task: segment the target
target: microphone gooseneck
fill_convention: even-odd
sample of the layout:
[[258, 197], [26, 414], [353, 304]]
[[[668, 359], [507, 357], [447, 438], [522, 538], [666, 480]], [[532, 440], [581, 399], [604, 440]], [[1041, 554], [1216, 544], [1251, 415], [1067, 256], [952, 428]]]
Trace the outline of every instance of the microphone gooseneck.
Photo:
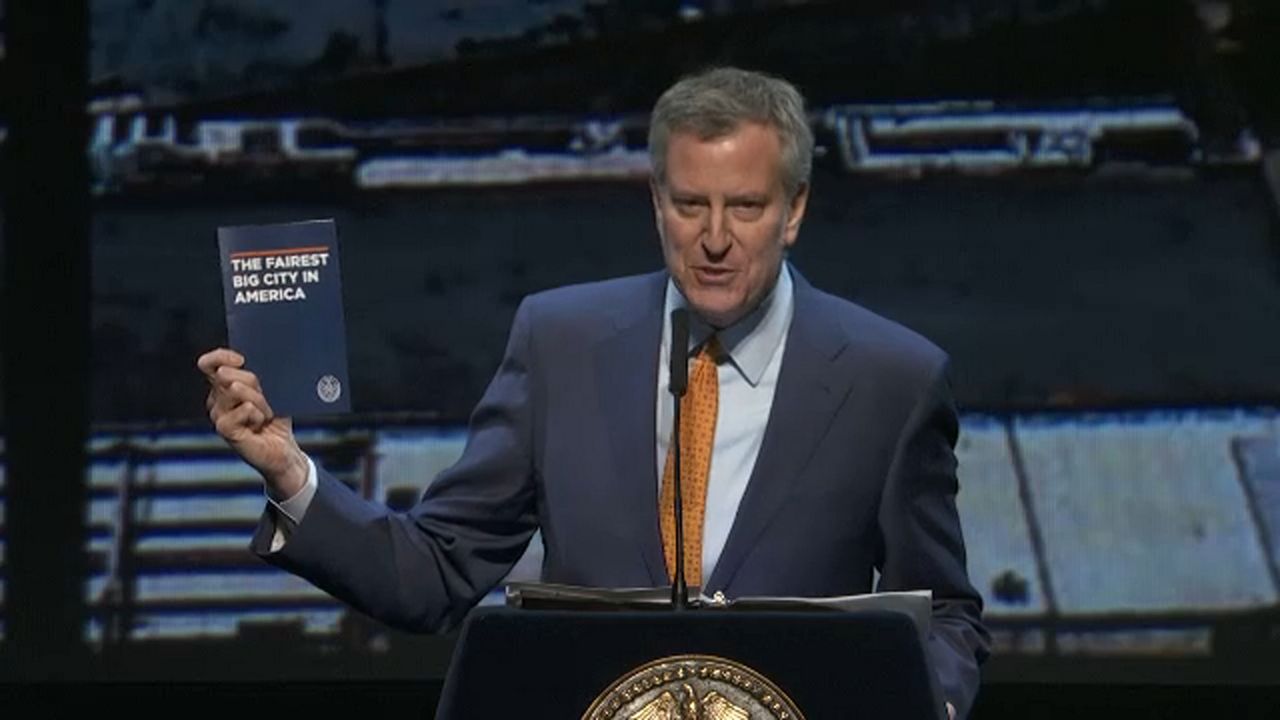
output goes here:
[[682, 480], [680, 431], [681, 425], [681, 400], [688, 388], [688, 354], [689, 328], [688, 311], [684, 308], [675, 308], [670, 315], [671, 336], [670, 351], [670, 381], [669, 388], [674, 400], [674, 406], [672, 430], [674, 515], [675, 539], [675, 565], [672, 589], [672, 607], [676, 610], [688, 609], [688, 592], [685, 570], [682, 494]]

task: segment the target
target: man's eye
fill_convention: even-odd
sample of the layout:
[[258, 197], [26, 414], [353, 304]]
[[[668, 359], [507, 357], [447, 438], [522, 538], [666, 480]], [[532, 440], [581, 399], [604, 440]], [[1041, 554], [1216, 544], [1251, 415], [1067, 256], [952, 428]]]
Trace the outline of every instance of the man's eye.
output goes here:
[[764, 204], [757, 202], [747, 202], [738, 204], [733, 207], [734, 215], [742, 219], [757, 219], [762, 215], [764, 208]]

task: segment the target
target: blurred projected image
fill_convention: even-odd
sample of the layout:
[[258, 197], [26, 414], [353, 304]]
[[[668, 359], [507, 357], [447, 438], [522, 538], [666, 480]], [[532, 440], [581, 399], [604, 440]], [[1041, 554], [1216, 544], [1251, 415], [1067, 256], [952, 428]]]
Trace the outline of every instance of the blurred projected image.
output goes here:
[[[1118, 411], [1075, 414], [966, 415], [960, 447], [961, 513], [966, 523], [970, 578], [983, 594], [998, 652], [1017, 657], [1081, 657], [1212, 658], [1234, 661], [1276, 659], [1277, 648], [1266, 639], [1280, 607], [1275, 580], [1280, 568], [1280, 413], [1219, 411]], [[154, 434], [103, 433], [94, 437], [90, 475], [93, 574], [85, 589], [96, 616], [89, 637], [103, 645], [195, 638], [252, 638], [271, 627], [301, 643], [360, 652], [392, 649], [377, 627], [301, 580], [267, 568], [243, 549], [262, 512], [261, 480], [210, 433], [171, 432]], [[402, 509], [414, 502], [433, 476], [460, 455], [466, 435], [460, 430], [383, 426], [302, 432], [303, 447], [362, 496]], [[537, 579], [542, 552], [537, 540], [512, 573], [512, 579]]]
[[[1277, 112], [1265, 71], [1273, 45], [1261, 42], [1276, 13], [1257, 2], [1039, 2], [988, 0], [903, 11], [824, 3], [517, 2], [139, 3], [103, 1], [93, 3], [93, 129], [88, 146], [94, 174], [94, 416], [104, 422], [197, 417], [185, 384], [190, 357], [225, 338], [215, 274], [192, 272], [210, 263], [210, 238], [217, 226], [335, 217], [344, 247], [344, 277], [358, 410], [466, 417], [499, 359], [515, 305], [533, 290], [655, 269], [659, 262], [647, 194], [646, 112], [670, 78], [719, 61], [783, 73], [805, 92], [817, 141], [812, 209], [792, 258], [808, 279], [921, 331], [955, 356], [962, 404], [978, 408], [1249, 403], [1276, 400], [1280, 335], [1263, 331], [1280, 307], [1273, 267], [1274, 192], [1266, 168]], [[1154, 12], [1168, 32], [1146, 33]]]
[[[340, 235], [353, 417], [301, 428], [311, 456], [366, 497], [404, 508], [462, 451], [467, 417], [500, 361], [517, 303], [535, 290], [661, 268], [648, 186], [647, 113], [660, 91], [683, 73], [730, 63], [784, 75], [804, 92], [817, 142], [812, 197], [792, 262], [809, 280], [919, 331], [951, 353], [962, 417], [960, 502], [972, 581], [984, 595], [999, 657], [1087, 662], [1106, 657], [1203, 659], [1205, 675], [1247, 657], [1260, 667], [1280, 661], [1280, 430], [1273, 408], [1280, 404], [1280, 280], [1276, 274], [1280, 107], [1272, 79], [1280, 12], [1263, 0], [971, 0], [947, 3], [520, 1], [464, 2], [388, 0], [148, 2], [93, 0], [91, 134], [85, 141], [93, 176], [93, 412], [87, 637], [100, 648], [157, 647], [203, 639], [226, 648], [283, 634], [314, 653], [394, 654], [402, 641], [308, 585], [264, 565], [246, 550], [264, 506], [262, 483], [210, 430], [194, 358], [226, 341], [215, 238], [216, 227], [334, 217]], [[536, 540], [515, 576], [537, 578], [541, 553]]]
[[1261, 650], [1274, 659], [1277, 648], [1264, 640], [1277, 618], [1277, 524], [1280, 511], [1279, 418], [1274, 412], [1180, 411], [972, 418], [960, 447], [963, 516], [970, 526], [970, 573], [984, 591], [999, 646], [1010, 653], [1123, 656], [1208, 657], [1245, 661]]

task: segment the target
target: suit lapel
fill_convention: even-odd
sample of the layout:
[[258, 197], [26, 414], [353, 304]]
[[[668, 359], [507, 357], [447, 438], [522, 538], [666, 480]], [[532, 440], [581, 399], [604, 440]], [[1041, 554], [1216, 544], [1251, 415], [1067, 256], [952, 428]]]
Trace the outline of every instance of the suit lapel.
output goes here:
[[662, 312], [666, 273], [655, 273], [646, 287], [646, 295], [631, 306], [617, 308], [614, 319], [616, 332], [599, 341], [595, 350], [596, 394], [600, 402], [599, 412], [608, 427], [614, 472], [608, 480], [616, 485], [617, 506], [613, 509], [620, 524], [625, 525], [636, 540], [653, 585], [663, 585], [667, 583], [658, 519], [656, 452], [656, 388], [658, 380], [658, 357], [663, 327]]
[[826, 431], [849, 388], [852, 378], [836, 372], [836, 361], [846, 349], [845, 334], [819, 309], [820, 295], [793, 268], [792, 275], [795, 282], [794, 311], [764, 438], [746, 490], [740, 504], [724, 548], [706, 585], [710, 591], [722, 590], [730, 583], [738, 568], [773, 517], [784, 503]]

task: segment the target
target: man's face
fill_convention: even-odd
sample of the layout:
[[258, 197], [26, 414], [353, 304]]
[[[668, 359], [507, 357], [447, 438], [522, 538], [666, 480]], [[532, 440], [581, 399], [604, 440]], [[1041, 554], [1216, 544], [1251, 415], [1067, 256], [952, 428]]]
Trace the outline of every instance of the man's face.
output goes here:
[[807, 201], [807, 185], [790, 198], [782, 185], [781, 144], [775, 129], [758, 123], [745, 123], [728, 135], [705, 141], [690, 133], [678, 132], [671, 134], [667, 150], [665, 183], [656, 178], [652, 185], [653, 202], [666, 265], [674, 281], [696, 314], [715, 327], [728, 327], [753, 310], [772, 289], [777, 278], [785, 249], [794, 244]]

